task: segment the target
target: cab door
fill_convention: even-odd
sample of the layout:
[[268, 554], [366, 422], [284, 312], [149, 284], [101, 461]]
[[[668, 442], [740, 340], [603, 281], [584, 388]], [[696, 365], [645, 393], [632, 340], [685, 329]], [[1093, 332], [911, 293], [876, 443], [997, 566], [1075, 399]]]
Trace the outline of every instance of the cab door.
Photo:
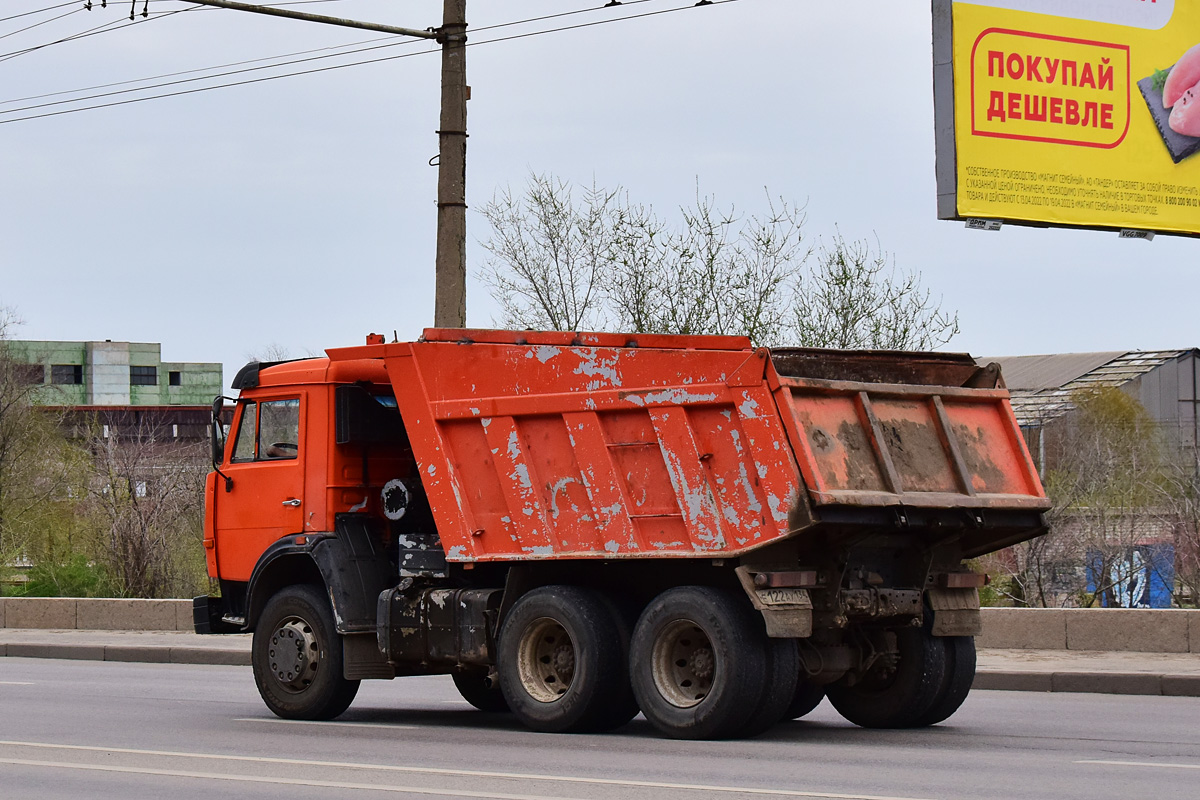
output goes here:
[[304, 509], [304, 403], [303, 393], [276, 396], [257, 396], [253, 399], [239, 401], [232, 433], [232, 449], [223, 470], [233, 482], [228, 493], [219, 485], [216, 501], [217, 558], [221, 577], [228, 580], [247, 581], [264, 549], [281, 537], [303, 531]]

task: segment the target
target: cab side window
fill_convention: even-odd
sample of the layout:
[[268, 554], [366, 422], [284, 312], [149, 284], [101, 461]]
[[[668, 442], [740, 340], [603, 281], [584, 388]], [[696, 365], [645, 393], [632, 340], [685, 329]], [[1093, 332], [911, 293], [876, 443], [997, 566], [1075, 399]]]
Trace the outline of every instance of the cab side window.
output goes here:
[[294, 459], [298, 457], [300, 403], [299, 399], [287, 399], [262, 402], [259, 417], [258, 446], [258, 460]]
[[233, 462], [247, 462], [255, 460], [255, 441], [257, 406], [256, 402], [247, 402], [242, 405], [238, 426], [238, 432], [231, 460]]

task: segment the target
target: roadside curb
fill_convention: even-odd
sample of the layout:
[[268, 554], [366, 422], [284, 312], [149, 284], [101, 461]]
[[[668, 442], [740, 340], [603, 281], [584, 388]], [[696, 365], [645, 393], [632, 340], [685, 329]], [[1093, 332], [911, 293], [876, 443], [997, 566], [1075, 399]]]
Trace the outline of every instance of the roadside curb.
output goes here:
[[1153, 696], [1200, 697], [1200, 675], [1182, 675], [1139, 672], [1076, 672], [1066, 671], [1040, 672], [1024, 670], [979, 670], [976, 675], [972, 688], [976, 690], [998, 690], [1009, 691], [1091, 693]]
[[170, 647], [70, 644], [18, 643], [0, 644], [0, 656], [13, 657], [144, 663], [242, 666], [251, 666], [249, 650], [232, 648], [225, 649], [219, 648]]

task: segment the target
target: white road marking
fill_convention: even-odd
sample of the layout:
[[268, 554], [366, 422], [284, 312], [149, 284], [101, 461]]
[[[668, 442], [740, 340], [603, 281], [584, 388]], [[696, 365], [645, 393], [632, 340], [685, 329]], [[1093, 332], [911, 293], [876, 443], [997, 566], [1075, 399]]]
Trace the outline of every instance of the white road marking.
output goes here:
[[[436, 775], [449, 777], [486, 778], [594, 785], [727, 793], [787, 797], [816, 798], [820, 800], [926, 800], [921, 798], [836, 793], [714, 785], [673, 783], [627, 779], [591, 778], [530, 773], [512, 773], [364, 763], [231, 755], [61, 744], [7, 740], [0, 740], [0, 746], [36, 748], [40, 749], [156, 756], [249, 763], [340, 768], [399, 773]], [[449, 795], [491, 797], [506, 797], [498, 794], [470, 795], [464, 792], [445, 792]], [[325, 785], [318, 782], [296, 781], [305, 785]], [[0, 763], [26, 763], [15, 760], [0, 759]], [[178, 773], [163, 771], [164, 776]], [[409, 789], [405, 791], [427, 791], [420, 789]]]
[[0, 681], [0, 685], [23, 686], [29, 686], [36, 684], [33, 682], [11, 681]]
[[1148, 762], [1105, 760], [1081, 760], [1074, 763], [1081, 764], [1106, 765], [1113, 766], [1148, 767], [1160, 768], [1181, 769], [1200, 769], [1200, 764], [1184, 764], [1157, 762]]
[[222, 780], [251, 783], [329, 788], [348, 790], [419, 794], [451, 797], [482, 798], [489, 800], [566, 800], [549, 796], [449, 790], [424, 787], [413, 787], [289, 778], [159, 769], [92, 764], [14, 759], [0, 759], [0, 764], [49, 768], [91, 771], [211, 780]]
[[232, 721], [241, 722], [248, 722], [272, 724], [354, 727], [377, 728], [401, 730], [416, 729], [414, 725], [402, 725], [387, 723], [349, 722], [325, 721], [293, 720], [278, 718], [236, 718]]

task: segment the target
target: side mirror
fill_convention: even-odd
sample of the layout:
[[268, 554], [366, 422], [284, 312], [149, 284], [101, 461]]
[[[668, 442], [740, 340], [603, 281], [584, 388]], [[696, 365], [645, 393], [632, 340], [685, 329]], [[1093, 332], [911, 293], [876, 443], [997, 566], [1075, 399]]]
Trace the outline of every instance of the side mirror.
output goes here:
[[222, 426], [221, 416], [223, 411], [225, 398], [217, 395], [212, 404], [211, 409], [210, 443], [211, 459], [214, 468], [218, 469], [223, 460], [225, 441], [224, 430]]
[[214, 400], [211, 407], [210, 442], [210, 455], [214, 471], [224, 479], [225, 491], [230, 492], [234, 483], [230, 477], [221, 472], [220, 467], [224, 457], [225, 441], [225, 433], [221, 419], [226, 398], [218, 395]]

